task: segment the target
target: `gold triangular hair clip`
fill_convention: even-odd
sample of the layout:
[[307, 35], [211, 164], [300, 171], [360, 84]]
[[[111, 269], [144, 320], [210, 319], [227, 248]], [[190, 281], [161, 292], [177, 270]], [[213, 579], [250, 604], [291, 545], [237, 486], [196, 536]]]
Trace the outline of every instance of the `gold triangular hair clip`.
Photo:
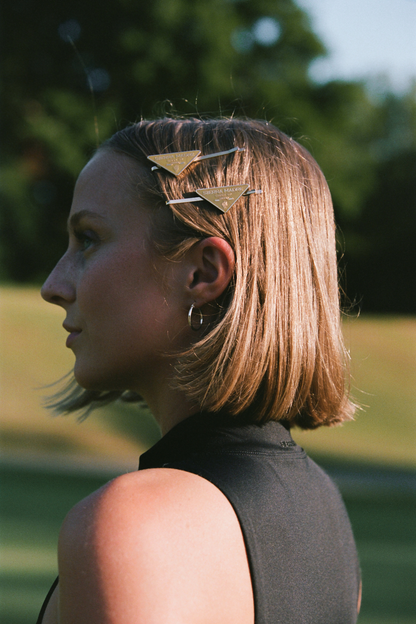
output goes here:
[[150, 171], [158, 170], [162, 168], [177, 176], [181, 174], [190, 164], [211, 158], [229, 154], [235, 152], [240, 152], [245, 150], [245, 148], [236, 147], [229, 150], [219, 152], [200, 156], [201, 152], [200, 150], [194, 150], [182, 152], [175, 152], [166, 154], [150, 155], [147, 158], [152, 162], [154, 162], [156, 166], [152, 167]]
[[166, 201], [166, 204], [187, 203], [192, 202], [203, 201], [205, 200], [209, 202], [225, 214], [240, 198], [240, 197], [252, 194], [262, 194], [262, 190], [248, 190], [249, 186], [247, 183], [242, 185], [227, 186], [221, 187], [216, 187], [205, 189], [196, 189], [197, 197], [193, 197]]

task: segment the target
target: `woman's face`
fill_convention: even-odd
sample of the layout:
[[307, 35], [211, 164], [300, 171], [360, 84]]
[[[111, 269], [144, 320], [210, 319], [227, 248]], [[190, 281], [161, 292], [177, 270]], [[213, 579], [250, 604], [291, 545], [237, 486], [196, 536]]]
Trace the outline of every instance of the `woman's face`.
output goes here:
[[66, 318], [63, 325], [68, 332], [67, 346], [73, 350], [76, 360], [74, 371], [76, 380], [84, 388], [98, 390], [136, 390], [146, 398], [146, 390], [166, 373], [169, 360], [161, 355], [182, 347], [186, 328], [186, 313], [175, 281], [181, 270], [180, 266], [173, 266], [151, 253], [148, 241], [150, 223], [145, 211], [132, 196], [128, 175], [138, 177], [137, 166], [125, 156], [103, 151], [95, 156], [82, 171], [76, 185], [68, 222], [69, 247], [42, 287], [42, 296], [46, 301], [59, 305], [66, 311]]

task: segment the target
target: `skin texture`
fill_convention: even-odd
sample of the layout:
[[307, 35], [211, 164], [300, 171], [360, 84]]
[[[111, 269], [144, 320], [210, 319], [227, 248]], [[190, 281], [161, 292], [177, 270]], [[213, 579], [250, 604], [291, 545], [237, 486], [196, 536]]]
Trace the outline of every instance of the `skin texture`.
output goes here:
[[[75, 355], [75, 376], [80, 385], [94, 390], [129, 389], [139, 392], [147, 401], [163, 433], [198, 409], [170, 385], [173, 359], [165, 357], [193, 344], [195, 333], [187, 326], [187, 313], [192, 302], [205, 313], [211, 312], [211, 305], [225, 290], [233, 272], [234, 256], [230, 246], [220, 238], [208, 238], [195, 245], [179, 262], [168, 263], [154, 254], [149, 243], [149, 223], [146, 211], [132, 198], [129, 176], [138, 173], [128, 157], [103, 152], [94, 157], [81, 174], [76, 186], [69, 219], [69, 248], [42, 287], [42, 296], [49, 302], [61, 306], [67, 315], [63, 326], [70, 332], [69, 345]], [[216, 487], [196, 475], [172, 469], [154, 469], [121, 476], [88, 497], [69, 512], [61, 530], [58, 551], [60, 583], [48, 606], [43, 624], [209, 624], [254, 624], [254, 609], [250, 575], [241, 529], [230, 503]]]
[[76, 185], [68, 222], [69, 242], [68, 250], [55, 267], [42, 288], [42, 295], [47, 301], [61, 306], [66, 312], [64, 326], [70, 333], [70, 346], [76, 357], [74, 375], [83, 388], [101, 390], [135, 390], [145, 398], [164, 433], [181, 419], [196, 411], [199, 407], [188, 405], [185, 398], [169, 388], [172, 360], [164, 356], [189, 347], [196, 335], [187, 325], [187, 313], [192, 302], [203, 311], [224, 291], [231, 277], [234, 265], [234, 254], [227, 242], [219, 238], [207, 238], [193, 247], [180, 262], [168, 263], [151, 251], [150, 225], [146, 210], [141, 210], [136, 197], [132, 198], [129, 178], [137, 175], [137, 170], [128, 157], [102, 152], [93, 158], [81, 173]]

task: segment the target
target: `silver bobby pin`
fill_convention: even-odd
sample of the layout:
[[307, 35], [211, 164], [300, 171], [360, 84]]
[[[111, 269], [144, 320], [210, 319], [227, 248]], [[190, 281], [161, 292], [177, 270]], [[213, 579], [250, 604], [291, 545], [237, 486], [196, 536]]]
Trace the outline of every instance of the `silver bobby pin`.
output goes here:
[[225, 155], [235, 152], [240, 152], [245, 151], [245, 148], [236, 147], [229, 150], [223, 151], [216, 153], [209, 154], [202, 156], [200, 156], [194, 159], [194, 162], [196, 162], [214, 157]]
[[175, 204], [182, 203], [197, 202], [205, 200], [209, 202], [224, 213], [228, 211], [241, 196], [247, 196], [253, 194], [262, 194], [262, 190], [248, 190], [249, 186], [248, 184], [220, 187], [205, 189], [195, 189], [199, 197], [194, 197], [179, 199], [175, 199], [166, 201], [166, 204]]

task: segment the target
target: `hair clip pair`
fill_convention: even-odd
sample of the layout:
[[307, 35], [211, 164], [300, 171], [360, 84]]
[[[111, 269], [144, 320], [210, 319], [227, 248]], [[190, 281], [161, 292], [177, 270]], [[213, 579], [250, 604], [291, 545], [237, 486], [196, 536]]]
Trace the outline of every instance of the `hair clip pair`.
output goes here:
[[150, 171], [158, 170], [162, 168], [177, 176], [181, 174], [191, 163], [195, 163], [207, 159], [229, 154], [235, 152], [240, 152], [245, 150], [245, 148], [236, 147], [229, 150], [219, 152], [201, 156], [201, 150], [194, 150], [183, 152], [174, 152], [166, 154], [150, 155], [147, 158], [152, 162], [154, 162], [156, 166], [152, 167]]
[[[168, 200], [165, 204], [171, 204], [195, 202], [206, 200], [224, 213], [228, 211], [238, 200], [242, 195], [246, 196], [252, 194], [261, 194], [262, 190], [254, 190], [248, 191], [249, 184], [220, 187], [216, 187], [207, 189], [196, 189], [197, 197]], [[175, 152], [166, 154], [150, 155], [147, 158], [156, 165], [150, 169], [153, 171], [163, 168], [178, 177], [191, 163], [195, 163], [210, 158], [226, 155], [235, 152], [240, 152], [245, 151], [245, 148], [236, 147], [231, 149], [201, 156], [201, 150], [193, 150], [185, 152]]]
[[203, 201], [205, 200], [209, 202], [225, 214], [242, 196], [247, 196], [253, 194], [261, 194], [263, 190], [248, 190], [249, 186], [247, 183], [243, 185], [239, 185], [220, 187], [216, 187], [205, 189], [195, 189], [199, 197], [194, 197], [179, 199], [175, 199], [166, 201], [166, 204], [170, 204], [185, 203]]

